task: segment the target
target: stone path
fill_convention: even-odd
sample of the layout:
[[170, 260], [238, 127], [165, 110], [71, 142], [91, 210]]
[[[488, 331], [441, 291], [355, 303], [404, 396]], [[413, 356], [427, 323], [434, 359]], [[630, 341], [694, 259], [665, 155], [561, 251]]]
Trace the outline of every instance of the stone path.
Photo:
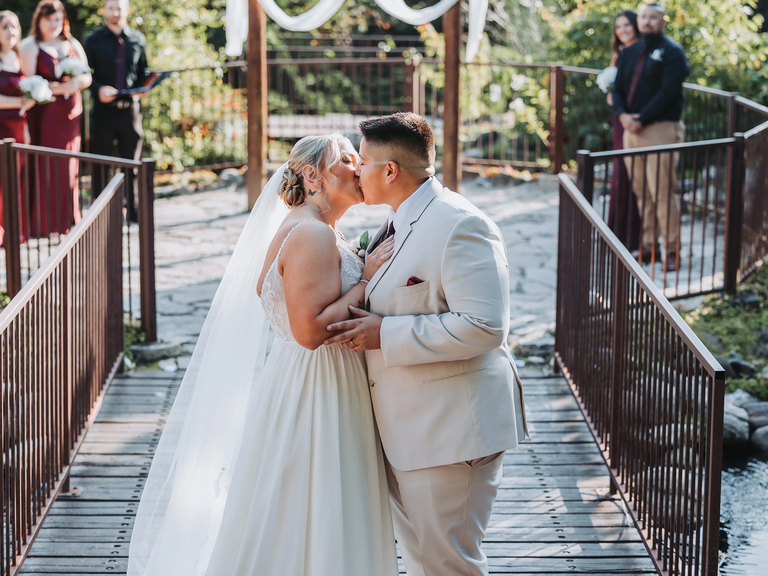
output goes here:
[[[213, 297], [247, 217], [245, 211], [246, 197], [244, 188], [229, 188], [156, 200], [156, 241], [158, 333], [161, 339], [184, 343], [187, 354], [191, 354]], [[553, 342], [555, 312], [557, 227], [558, 201], [555, 180], [545, 176], [542, 181], [507, 187], [483, 178], [463, 182], [462, 192], [497, 222], [503, 233], [509, 254], [511, 282], [511, 326], [510, 345], [533, 344], [522, 349], [528, 357], [547, 350]], [[339, 225], [349, 239], [366, 230], [374, 232], [387, 217], [388, 207], [369, 207], [362, 205], [351, 210]], [[188, 355], [178, 359], [179, 368], [187, 367]], [[543, 366], [545, 375], [549, 367]]]

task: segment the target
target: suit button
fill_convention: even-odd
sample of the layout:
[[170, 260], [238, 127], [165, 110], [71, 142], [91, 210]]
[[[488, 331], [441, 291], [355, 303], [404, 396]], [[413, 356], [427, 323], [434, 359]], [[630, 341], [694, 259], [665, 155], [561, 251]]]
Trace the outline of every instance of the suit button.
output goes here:
[[375, 382], [373, 380], [369, 380], [369, 384], [371, 388], [372, 387], [375, 386]]

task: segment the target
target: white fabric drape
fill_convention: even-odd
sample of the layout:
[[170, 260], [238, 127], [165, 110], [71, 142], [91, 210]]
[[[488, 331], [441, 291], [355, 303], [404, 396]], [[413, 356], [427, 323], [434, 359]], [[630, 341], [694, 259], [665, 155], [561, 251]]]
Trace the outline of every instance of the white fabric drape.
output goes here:
[[[334, 15], [346, 0], [321, 0], [312, 8], [302, 15], [294, 17], [289, 16], [272, 0], [259, 0], [267, 15], [281, 27], [288, 30], [306, 32], [321, 27]], [[415, 26], [430, 22], [444, 15], [458, 0], [441, 0], [433, 6], [418, 10], [408, 7], [403, 0], [374, 0], [381, 9], [393, 17]], [[228, 0], [226, 12], [227, 20], [226, 32], [227, 40], [226, 53], [230, 56], [236, 57], [242, 54], [242, 47], [248, 36], [248, 0]], [[466, 61], [471, 62], [477, 53], [482, 37], [488, 4], [488, 0], [469, 0], [469, 11], [468, 18], [469, 30], [466, 54]]]

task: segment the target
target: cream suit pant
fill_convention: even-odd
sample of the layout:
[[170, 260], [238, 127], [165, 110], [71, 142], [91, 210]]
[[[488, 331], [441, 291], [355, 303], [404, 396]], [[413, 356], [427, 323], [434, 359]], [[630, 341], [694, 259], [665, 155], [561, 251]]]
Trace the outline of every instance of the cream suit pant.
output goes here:
[[[677, 192], [677, 182], [676, 169], [679, 153], [648, 154], [647, 160], [644, 156], [625, 157], [625, 165], [637, 202], [639, 211], [643, 218], [643, 228], [642, 247], [647, 250], [656, 249], [658, 236], [664, 236], [667, 244], [663, 247], [668, 253], [677, 251], [680, 204]], [[674, 144], [684, 142], [685, 130], [681, 122], [664, 121], [650, 124], [636, 134], [624, 131], [624, 149]]]
[[408, 576], [486, 576], [488, 572], [487, 559], [481, 548], [503, 473], [502, 466], [504, 452], [469, 461], [412, 471], [399, 471], [386, 462], [395, 533]]

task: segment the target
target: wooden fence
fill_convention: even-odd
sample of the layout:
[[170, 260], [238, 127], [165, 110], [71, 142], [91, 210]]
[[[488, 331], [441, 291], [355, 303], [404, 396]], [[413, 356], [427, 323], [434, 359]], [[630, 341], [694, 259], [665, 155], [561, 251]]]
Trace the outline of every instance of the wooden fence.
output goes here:
[[67, 490], [68, 472], [75, 454], [97, 411], [106, 386], [123, 363], [122, 252], [122, 210], [125, 176], [121, 174], [113, 178], [80, 223], [71, 231], [0, 315], [0, 408], [2, 464], [0, 490], [4, 519], [0, 544], [0, 576], [12, 576], [16, 574], [50, 507], [59, 492]]

